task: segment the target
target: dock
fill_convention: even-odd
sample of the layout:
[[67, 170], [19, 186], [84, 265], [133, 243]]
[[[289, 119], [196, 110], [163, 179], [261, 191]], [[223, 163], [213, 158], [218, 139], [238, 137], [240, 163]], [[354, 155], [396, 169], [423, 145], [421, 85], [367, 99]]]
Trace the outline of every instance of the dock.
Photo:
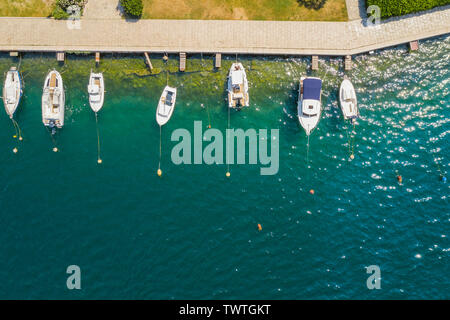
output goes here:
[[180, 62], [179, 69], [182, 73], [183, 72], [186, 70], [186, 53], [180, 53], [180, 59], [179, 64]]
[[148, 67], [151, 73], [153, 70], [153, 66], [148, 53], [146, 52], [144, 52], [145, 60]]
[[450, 4], [415, 15], [407, 15], [400, 18], [388, 19], [376, 27], [366, 26], [361, 19], [342, 22], [222, 20], [163, 20], [141, 19], [136, 23], [130, 23], [124, 19], [116, 19], [106, 20], [94, 17], [82, 19], [82, 29], [67, 29], [67, 21], [44, 18], [0, 17], [0, 34], [12, 36], [0, 36], [0, 51], [35, 52], [81, 52], [156, 53], [176, 54], [180, 53], [199, 54], [231, 54], [321, 56], [342, 56], [358, 54], [411, 42], [450, 33]]
[[316, 56], [312, 56], [312, 63], [311, 68], [314, 72], [315, 71], [319, 69], [318, 62], [318, 56], [314, 55]]
[[57, 52], [56, 55], [57, 61], [60, 62], [64, 62], [65, 60], [65, 53], [63, 52]]
[[345, 71], [348, 71], [352, 69], [352, 57], [349, 55], [347, 55], [346, 57], [345, 55], [344, 66]]
[[419, 48], [419, 42], [417, 41], [411, 41], [409, 44], [411, 52], [412, 51], [417, 51]]
[[222, 56], [221, 53], [216, 53], [215, 56], [215, 67], [216, 69], [220, 69], [221, 67]]

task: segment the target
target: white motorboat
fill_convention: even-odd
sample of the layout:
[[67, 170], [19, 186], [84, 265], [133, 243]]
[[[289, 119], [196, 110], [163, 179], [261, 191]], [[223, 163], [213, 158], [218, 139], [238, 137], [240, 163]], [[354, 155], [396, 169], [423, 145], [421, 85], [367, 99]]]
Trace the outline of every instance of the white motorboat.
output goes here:
[[62, 128], [64, 125], [64, 116], [65, 100], [65, 96], [62, 77], [61, 77], [60, 73], [53, 69], [46, 77], [43, 89], [42, 102], [42, 118], [44, 125], [53, 129], [56, 128]]
[[298, 104], [298, 118], [301, 125], [305, 130], [307, 135], [309, 136], [311, 132], [315, 129], [319, 122], [321, 114], [321, 102], [322, 80], [318, 78], [312, 77], [302, 77], [300, 81], [299, 95]]
[[89, 97], [89, 101], [91, 109], [96, 113], [100, 111], [104, 103], [104, 81], [103, 74], [101, 73], [94, 73], [91, 71], [88, 88]]
[[249, 105], [248, 82], [245, 70], [241, 63], [233, 63], [231, 67], [229, 72], [227, 89], [228, 93], [228, 99], [229, 107], [232, 108], [248, 107]]
[[166, 86], [164, 89], [159, 101], [156, 113], [156, 120], [159, 125], [162, 126], [167, 123], [170, 119], [172, 115], [175, 108], [176, 101], [177, 89], [169, 86]]
[[346, 78], [345, 77], [340, 87], [339, 94], [340, 104], [344, 119], [351, 119], [352, 122], [359, 117], [359, 111], [357, 105], [357, 100], [356, 93], [354, 87], [349, 79]]
[[11, 68], [6, 74], [3, 90], [3, 100], [5, 109], [10, 118], [13, 119], [15, 113], [20, 102], [22, 94], [22, 80], [19, 72], [15, 67], [11, 67]]

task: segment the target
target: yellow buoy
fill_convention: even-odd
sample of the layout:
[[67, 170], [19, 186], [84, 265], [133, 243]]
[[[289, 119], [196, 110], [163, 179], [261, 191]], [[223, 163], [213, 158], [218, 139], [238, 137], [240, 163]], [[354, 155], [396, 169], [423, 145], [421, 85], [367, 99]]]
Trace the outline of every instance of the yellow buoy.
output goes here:
[[58, 148], [56, 147], [54, 147], [53, 150], [53, 152], [58, 152]]
[[226, 177], [230, 177], [230, 172], [227, 172], [226, 175]]
[[18, 151], [17, 147], [16, 149], [15, 147], [13, 150], [14, 153], [17, 153]]
[[14, 140], [16, 137], [17, 139], [17, 135], [13, 135]]
[[97, 163], [98, 161], [98, 164], [100, 164], [102, 163], [102, 159], [98, 159]]
[[162, 170], [160, 169], [158, 169], [157, 173], [160, 178], [162, 175]]

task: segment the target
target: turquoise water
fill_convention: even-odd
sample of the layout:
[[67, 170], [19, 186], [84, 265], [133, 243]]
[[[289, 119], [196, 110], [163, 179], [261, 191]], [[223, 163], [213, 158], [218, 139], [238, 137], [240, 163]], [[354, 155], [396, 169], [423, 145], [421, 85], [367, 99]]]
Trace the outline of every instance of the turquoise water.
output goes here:
[[[170, 159], [172, 130], [185, 128], [192, 132], [194, 120], [225, 131], [228, 117], [225, 99], [226, 72], [235, 57], [225, 57], [222, 71], [214, 72], [211, 56], [190, 57], [186, 74], [177, 73], [177, 60], [174, 55], [168, 62], [170, 84], [179, 87], [177, 105], [173, 118], [162, 130], [162, 178], [156, 175], [159, 159], [159, 129], [155, 121], [156, 104], [166, 80], [162, 58], [154, 56], [155, 75], [149, 75], [141, 56], [104, 56], [100, 68], [104, 73], [107, 90], [105, 105], [99, 116], [102, 164], [97, 164], [97, 142], [95, 118], [88, 106], [86, 88], [90, 69], [95, 67], [93, 56], [69, 55], [65, 66], [58, 65], [54, 55], [26, 54], [19, 64], [27, 87], [17, 116], [24, 138], [15, 154], [14, 128], [5, 113], [0, 118], [0, 254], [0, 298], [32, 299], [36, 298], [89, 299], [93, 298], [180, 299], [284, 299], [343, 298], [366, 299], [391, 298], [450, 298], [448, 272], [450, 237], [449, 185], [439, 181], [440, 172], [446, 173], [449, 165], [449, 96], [450, 36], [421, 42], [420, 52], [408, 53], [404, 46], [354, 58], [355, 67], [349, 74], [357, 90], [361, 111], [354, 135], [350, 126], [343, 121], [337, 101], [337, 90], [344, 73], [342, 59], [321, 59], [320, 71], [311, 74], [324, 78], [323, 112], [320, 124], [311, 137], [307, 163], [307, 139], [296, 119], [297, 80], [309, 70], [310, 59], [305, 58], [239, 57], [247, 69], [251, 88], [251, 108], [230, 114], [231, 128], [280, 129], [280, 170], [276, 176], [260, 176], [259, 165], [230, 165], [231, 178], [226, 178], [227, 165], [174, 165]], [[61, 71], [66, 87], [66, 125], [57, 137], [58, 153], [52, 153], [52, 142], [41, 122], [40, 100], [45, 74], [54, 67]], [[65, 269], [72, 263], [81, 267], [81, 290], [67, 290]], [[367, 290], [365, 266], [378, 265], [381, 270], [381, 290]], [[0, 58], [0, 71], [4, 72], [20, 61], [3, 54]], [[396, 172], [403, 176], [403, 185], [397, 183]], [[349, 160], [354, 140], [355, 160]]]

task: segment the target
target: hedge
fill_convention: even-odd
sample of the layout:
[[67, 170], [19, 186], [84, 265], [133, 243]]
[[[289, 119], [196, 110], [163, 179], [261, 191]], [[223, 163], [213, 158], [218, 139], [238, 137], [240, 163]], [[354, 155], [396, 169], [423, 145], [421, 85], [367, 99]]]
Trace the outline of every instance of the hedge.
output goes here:
[[388, 18], [394, 16], [399, 16], [417, 12], [422, 11], [428, 10], [438, 6], [441, 6], [450, 4], [450, 0], [366, 0], [366, 6], [377, 5], [381, 10], [381, 18]]
[[80, 12], [81, 14], [87, 2], [87, 0], [56, 0], [53, 7], [52, 16], [56, 19], [68, 19], [69, 17], [67, 10], [70, 6], [77, 6], [80, 8]]
[[143, 9], [143, 4], [142, 0], [120, 0], [120, 4], [123, 8], [126, 14], [127, 14], [132, 17], [139, 17], [142, 15]]

